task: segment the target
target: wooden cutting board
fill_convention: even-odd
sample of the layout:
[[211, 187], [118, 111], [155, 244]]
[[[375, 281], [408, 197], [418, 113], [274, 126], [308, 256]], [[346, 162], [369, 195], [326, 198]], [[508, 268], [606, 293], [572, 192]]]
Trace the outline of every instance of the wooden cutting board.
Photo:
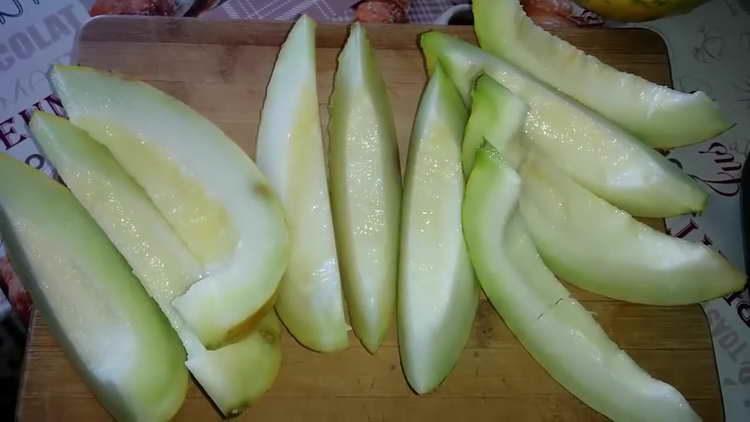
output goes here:
[[[454, 371], [437, 391], [420, 398], [409, 389], [400, 368], [395, 329], [375, 356], [368, 355], [352, 334], [350, 349], [332, 354], [318, 354], [300, 347], [287, 332], [283, 337], [283, 366], [274, 387], [241, 417], [250, 421], [440, 421], [557, 420], [578, 421], [603, 419], [556, 383], [522, 348], [487, 301], [482, 299], [469, 342]], [[82, 29], [76, 57], [81, 64], [109, 70], [146, 81], [186, 102], [224, 129], [248, 153], [254, 156], [256, 131], [266, 87], [278, 49], [288, 30], [289, 24], [245, 22], [215, 22], [195, 20], [111, 17], [94, 19]], [[706, 420], [722, 419], [720, 392], [706, 319], [699, 306], [657, 307], [623, 303], [571, 288], [575, 296], [594, 314], [606, 332], [648, 372], [678, 388]], [[43, 319], [35, 313], [28, 342], [18, 413], [20, 420], [81, 421], [108, 419], [107, 415], [65, 357]], [[416, 36], [429, 27], [405, 25], [368, 26], [393, 105], [403, 162], [417, 103], [425, 81], [425, 73]], [[665, 85], [671, 83], [665, 45], [657, 34], [640, 29], [601, 30], [566, 30], [557, 34], [616, 67]], [[323, 126], [327, 125], [327, 101], [330, 94], [337, 56], [348, 32], [345, 26], [321, 25], [318, 30], [318, 89]], [[200, 389], [192, 385], [177, 420], [215, 420], [220, 417]], [[467, 40], [475, 41], [471, 27], [442, 28]]]

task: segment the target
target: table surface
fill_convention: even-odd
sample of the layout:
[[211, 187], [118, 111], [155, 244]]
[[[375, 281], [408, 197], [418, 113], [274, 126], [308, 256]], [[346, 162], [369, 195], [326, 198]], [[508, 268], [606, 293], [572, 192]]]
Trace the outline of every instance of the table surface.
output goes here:
[[[558, 385], [522, 348], [487, 301], [483, 298], [466, 348], [450, 377], [433, 393], [419, 398], [408, 388], [400, 367], [394, 328], [377, 354], [369, 355], [352, 335], [349, 349], [333, 354], [317, 354], [299, 346], [287, 332], [283, 336], [283, 365], [274, 387], [241, 416], [248, 420], [285, 421], [306, 419], [316, 421], [412, 421], [416, 420], [451, 421], [468, 418], [473, 421], [518, 420], [599, 420], [604, 419]], [[95, 18], [82, 31], [77, 54], [80, 63], [147, 81], [188, 103], [221, 127], [252, 157], [261, 105], [278, 48], [289, 25], [273, 23], [130, 18]], [[714, 358], [706, 319], [699, 306], [669, 307], [644, 306], [616, 301], [570, 287], [571, 291], [596, 318], [608, 334], [646, 371], [678, 388], [706, 420], [721, 420], [722, 408]], [[20, 420], [97, 420], [109, 418], [65, 356], [40, 314], [34, 313], [17, 412]], [[403, 162], [413, 118], [426, 75], [415, 39], [427, 26], [368, 26], [393, 105]], [[567, 30], [557, 34], [614, 66], [663, 84], [671, 83], [665, 46], [657, 34], [641, 30], [599, 30]], [[327, 123], [327, 101], [331, 91], [336, 56], [346, 37], [346, 27], [321, 24], [318, 29], [318, 89], [323, 128]], [[177, 420], [212, 420], [220, 417], [194, 382]], [[454, 27], [442, 29], [474, 41], [470, 27]], [[660, 221], [650, 222], [662, 228]]]

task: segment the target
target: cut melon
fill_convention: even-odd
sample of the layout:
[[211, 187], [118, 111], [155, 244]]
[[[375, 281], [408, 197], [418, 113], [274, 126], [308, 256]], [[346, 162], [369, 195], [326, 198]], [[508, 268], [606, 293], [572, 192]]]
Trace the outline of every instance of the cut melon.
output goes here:
[[704, 245], [690, 242], [661, 233], [634, 219], [626, 213], [614, 207], [577, 184], [557, 169], [549, 158], [532, 152], [522, 168], [521, 175], [524, 181], [520, 204], [529, 231], [546, 263], [553, 271], [564, 279], [582, 288], [607, 296], [631, 302], [659, 305], [677, 305], [701, 302], [741, 290], [747, 277], [731, 265], [720, 255]]
[[[466, 126], [462, 148], [462, 158], [464, 173], [467, 179], [471, 172], [476, 154], [481, 145], [486, 141], [507, 154], [509, 144], [515, 145], [509, 149], [520, 152], [521, 131], [528, 112], [528, 106], [522, 101], [489, 76], [483, 75], [478, 78], [472, 93], [471, 113]], [[515, 158], [520, 161], [520, 157]]]
[[300, 343], [313, 350], [328, 352], [345, 348], [348, 344], [348, 326], [346, 322], [327, 182], [327, 176], [319, 117], [316, 81], [315, 38], [315, 22], [303, 15], [294, 26], [280, 52], [267, 91], [258, 133], [257, 162], [285, 207], [290, 231], [291, 249], [288, 268], [280, 285], [276, 307], [280, 317], [289, 330]]
[[75, 196], [104, 231], [131, 266], [135, 274], [149, 293], [156, 301], [180, 337], [188, 354], [186, 364], [203, 388], [225, 415], [235, 414], [269, 388], [276, 376], [280, 363], [279, 324], [273, 313], [249, 333], [237, 339], [235, 343], [212, 351], [207, 351], [196, 335], [186, 324], [172, 304], [173, 299], [182, 294], [203, 271], [202, 266], [172, 229], [146, 194], [115, 160], [107, 149], [90, 138], [87, 133], [64, 120], [49, 114], [36, 112], [30, 124], [35, 138]]
[[464, 179], [461, 164], [461, 144], [467, 113], [456, 89], [441, 69], [437, 66], [423, 93], [412, 133], [406, 168], [403, 203], [398, 294], [398, 333], [402, 365], [408, 382], [417, 393], [423, 394], [435, 389], [451, 371], [458, 359], [469, 336], [477, 308], [479, 288], [475, 280], [463, 236], [461, 224], [461, 206], [464, 190]]
[[386, 87], [378, 68], [374, 54], [363, 27], [356, 23], [352, 25], [350, 36], [339, 58], [331, 104], [329, 130], [329, 156], [332, 209], [344, 291], [354, 332], [371, 353], [375, 352], [384, 339], [395, 311], [401, 191], [401, 175], [396, 133]]
[[700, 420], [680, 393], [671, 386], [651, 377], [608, 337], [588, 311], [580, 305], [545, 266], [535, 249], [517, 209], [521, 181], [517, 173], [502, 160], [499, 153], [487, 145], [479, 151], [474, 169], [469, 178], [463, 209], [464, 230], [472, 261], [482, 287], [495, 308], [513, 333], [537, 362], [542, 365], [553, 378], [589, 406], [616, 421], [695, 421]]
[[188, 375], [183, 363], [185, 355], [177, 337], [162, 314], [132, 274], [129, 267], [96, 224], [65, 188], [42, 174], [4, 154], [0, 154], [0, 230], [12, 264], [56, 338], [102, 404], [117, 420], [152, 421], [171, 419], [181, 406], [187, 390]]
[[538, 27], [526, 15], [517, 0], [476, 0], [473, 5], [475, 20], [475, 30], [482, 48], [505, 59], [544, 82], [556, 88], [606, 117], [652, 146], [660, 148], [669, 148], [687, 145], [712, 138], [730, 127], [730, 123], [723, 117], [717, 105], [703, 92], [688, 94], [655, 84], [637, 76], [619, 71]]
[[187, 366], [203, 388], [226, 416], [235, 416], [270, 389], [280, 370], [282, 358], [281, 347], [281, 323], [272, 309], [266, 313], [246, 336], [236, 342], [215, 350], [192, 354], [186, 363]]
[[494, 79], [526, 103], [530, 108], [522, 130], [528, 142], [536, 145], [555, 160], [556, 164], [580, 183], [601, 197], [634, 215], [648, 217], [664, 217], [703, 210], [708, 195], [696, 183], [660, 154], [607, 120], [564, 96], [557, 93], [511, 65], [457, 38], [436, 32], [428, 32], [422, 36], [421, 44], [430, 70], [439, 62], [463, 94], [467, 102], [475, 79], [483, 72]]
[[82, 128], [111, 151], [117, 161], [140, 186], [206, 271], [172, 302], [174, 307], [207, 348], [218, 348], [249, 328], [248, 322], [271, 300], [286, 265], [288, 254], [288, 237], [282, 209], [263, 176], [246, 154], [217, 127], [181, 102], [146, 84], [123, 79], [87, 68], [56, 66], [52, 73], [52, 82], [72, 122]]

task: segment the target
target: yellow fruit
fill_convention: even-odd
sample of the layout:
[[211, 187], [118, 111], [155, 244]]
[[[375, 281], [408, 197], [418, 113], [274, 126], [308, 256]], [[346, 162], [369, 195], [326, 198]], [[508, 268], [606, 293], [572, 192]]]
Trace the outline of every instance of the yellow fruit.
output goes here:
[[581, 6], [595, 12], [605, 18], [623, 21], [646, 21], [655, 19], [670, 15], [685, 13], [701, 4], [706, 0], [574, 0]]

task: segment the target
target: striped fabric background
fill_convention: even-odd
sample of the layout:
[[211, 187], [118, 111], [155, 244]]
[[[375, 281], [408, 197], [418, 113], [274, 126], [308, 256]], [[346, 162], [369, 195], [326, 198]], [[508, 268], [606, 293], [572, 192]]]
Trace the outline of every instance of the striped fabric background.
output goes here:
[[[319, 21], [336, 22], [347, 22], [352, 20], [354, 15], [352, 7], [357, 4], [359, 0], [230, 0], [213, 10], [205, 13], [200, 16], [212, 19], [259, 19], [292, 20], [304, 12]], [[468, 0], [411, 0], [408, 11], [409, 21], [419, 23], [431, 23], [448, 8], [457, 4], [468, 3]]]

